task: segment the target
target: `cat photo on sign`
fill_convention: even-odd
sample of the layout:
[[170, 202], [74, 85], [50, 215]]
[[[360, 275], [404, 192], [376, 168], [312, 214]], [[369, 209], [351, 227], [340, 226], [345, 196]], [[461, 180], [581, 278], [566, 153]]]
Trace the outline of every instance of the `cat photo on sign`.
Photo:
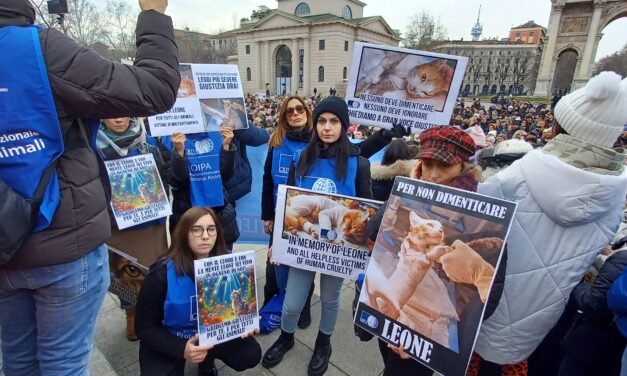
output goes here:
[[370, 220], [376, 213], [376, 208], [356, 200], [335, 196], [330, 196], [299, 191], [288, 189], [283, 226], [283, 238], [288, 239], [289, 235], [326, 241], [338, 244], [350, 245], [356, 248], [371, 250], [372, 245], [367, 236], [367, 227]]
[[479, 293], [474, 286], [450, 281], [438, 260], [452, 250], [451, 246], [460, 241], [470, 247], [492, 266], [496, 267], [502, 246], [506, 227], [483, 219], [461, 215], [457, 212], [392, 195], [381, 224], [381, 228], [371, 258], [360, 301], [424, 336], [457, 353], [474, 341], [474, 330], [478, 324], [475, 315], [469, 315], [467, 308], [480, 305]]
[[421, 103], [433, 106], [434, 110], [440, 112], [444, 109], [453, 79], [457, 61], [449, 59], [398, 52], [369, 47], [363, 47], [361, 62], [358, 70], [354, 96], [358, 98], [362, 94], [369, 94], [389, 98]]
[[193, 78], [192, 68], [191, 65], [181, 64], [179, 67], [181, 77], [181, 81], [177, 93], [177, 98], [191, 98], [196, 97], [196, 90]]

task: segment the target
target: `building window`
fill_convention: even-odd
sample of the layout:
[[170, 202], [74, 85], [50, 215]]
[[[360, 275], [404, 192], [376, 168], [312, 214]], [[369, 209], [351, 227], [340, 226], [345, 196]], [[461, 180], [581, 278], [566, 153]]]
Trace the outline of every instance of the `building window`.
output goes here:
[[344, 67], [343, 70], [343, 80], [347, 80], [347, 67]]
[[342, 10], [342, 17], [348, 19], [352, 19], [352, 12], [351, 8], [347, 5], [345, 5]]
[[297, 4], [295, 11], [295, 15], [300, 16], [302, 16], [307, 15], [311, 13], [310, 8], [308, 4], [304, 2]]
[[344, 43], [344, 51], [348, 51], [349, 49], [349, 43], [350, 42], [346, 41]]
[[318, 69], [318, 82], [324, 82], [324, 67], [322, 66], [321, 65]]
[[325, 50], [325, 40], [319, 40], [319, 50]]
[[535, 32], [534, 31], [530, 31], [529, 34], [530, 37], [534, 37], [535, 36]]
[[252, 75], [251, 68], [249, 67], [247, 68], [246, 69], [246, 77], [247, 81], [251, 81], [252, 79]]
[[246, 45], [245, 48], [245, 52], [246, 54], [250, 54], [250, 45]]
[[304, 87], [304, 49], [299, 49], [299, 65], [298, 84], [298, 88], [301, 89]]

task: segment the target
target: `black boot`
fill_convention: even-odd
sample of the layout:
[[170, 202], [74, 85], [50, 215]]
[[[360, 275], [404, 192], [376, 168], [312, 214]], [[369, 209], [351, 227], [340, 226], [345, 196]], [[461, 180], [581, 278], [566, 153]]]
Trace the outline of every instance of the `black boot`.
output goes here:
[[311, 301], [315, 285], [314, 282], [312, 282], [307, 299], [304, 306], [302, 310], [297, 324], [300, 329], [305, 329], [310, 326], [311, 322]]
[[308, 376], [320, 376], [325, 374], [327, 370], [329, 361], [332, 351], [330, 340], [330, 335], [323, 334], [322, 332], [319, 332], [316, 341], [315, 347], [308, 368]]
[[279, 364], [283, 358], [283, 357], [294, 345], [294, 334], [281, 331], [281, 334], [271, 347], [267, 350], [262, 359], [262, 363], [263, 367], [267, 368], [271, 368]]

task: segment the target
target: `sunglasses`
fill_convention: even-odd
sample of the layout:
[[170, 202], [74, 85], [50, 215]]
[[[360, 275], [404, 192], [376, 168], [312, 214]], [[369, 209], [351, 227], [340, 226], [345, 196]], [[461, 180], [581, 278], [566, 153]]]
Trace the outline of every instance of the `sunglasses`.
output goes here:
[[285, 110], [287, 116], [293, 116], [296, 112], [296, 114], [300, 114], [304, 113], [305, 109], [305, 107], [301, 105], [296, 105], [298, 106], [287, 108], [286, 111]]

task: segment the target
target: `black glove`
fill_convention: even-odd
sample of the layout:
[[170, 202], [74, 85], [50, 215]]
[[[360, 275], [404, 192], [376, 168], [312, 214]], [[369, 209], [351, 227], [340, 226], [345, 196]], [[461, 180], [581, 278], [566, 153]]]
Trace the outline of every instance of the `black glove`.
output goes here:
[[398, 138], [406, 136], [409, 136], [411, 133], [410, 127], [405, 127], [397, 123], [392, 123], [392, 129], [389, 130], [390, 134], [390, 136], [394, 138]]

